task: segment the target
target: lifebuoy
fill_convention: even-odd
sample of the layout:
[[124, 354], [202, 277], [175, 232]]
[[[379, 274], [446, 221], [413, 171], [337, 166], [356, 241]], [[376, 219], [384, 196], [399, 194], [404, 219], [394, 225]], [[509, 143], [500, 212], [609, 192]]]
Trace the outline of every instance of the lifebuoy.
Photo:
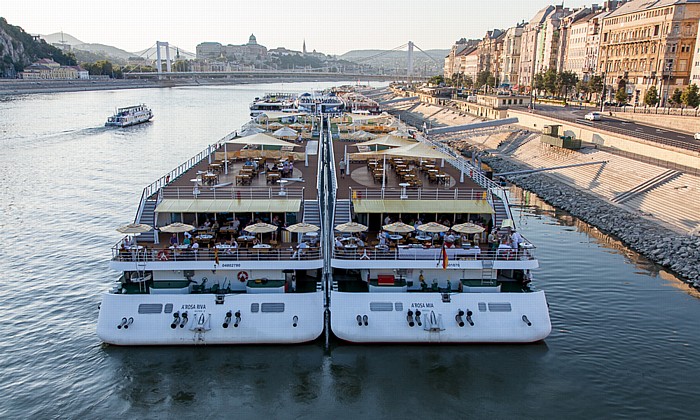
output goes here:
[[248, 279], [248, 273], [245, 271], [240, 271], [237, 276], [239, 281], [242, 282], [246, 282]]
[[167, 261], [169, 258], [169, 251], [167, 250], [160, 250], [157, 255], [157, 259], [160, 261]]

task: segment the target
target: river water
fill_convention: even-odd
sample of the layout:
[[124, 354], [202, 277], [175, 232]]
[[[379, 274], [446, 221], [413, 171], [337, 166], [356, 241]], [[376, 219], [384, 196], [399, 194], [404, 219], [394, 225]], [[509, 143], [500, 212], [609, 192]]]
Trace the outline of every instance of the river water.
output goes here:
[[[328, 352], [321, 343], [293, 346], [122, 348], [102, 345], [95, 333], [97, 304], [117, 274], [107, 269], [111, 246], [121, 237], [114, 228], [132, 221], [143, 187], [248, 120], [248, 102], [267, 91], [306, 91], [329, 84], [303, 83], [65, 93], [0, 98], [0, 273], [4, 273], [0, 287], [0, 418], [112, 418], [116, 417], [177, 418], [323, 417], [444, 418], [560, 418], [564, 417], [691, 418], [700, 410], [700, 333], [700, 301], [697, 295], [668, 273], [593, 228], [540, 202], [536, 197], [513, 188], [513, 195], [521, 204], [515, 212], [522, 234], [537, 245], [541, 268], [535, 272], [534, 286], [547, 292], [554, 331], [545, 342], [532, 345], [411, 346], [362, 346], [333, 342]], [[151, 105], [156, 116], [152, 123], [121, 130], [103, 128], [102, 124], [115, 108], [141, 102]]]

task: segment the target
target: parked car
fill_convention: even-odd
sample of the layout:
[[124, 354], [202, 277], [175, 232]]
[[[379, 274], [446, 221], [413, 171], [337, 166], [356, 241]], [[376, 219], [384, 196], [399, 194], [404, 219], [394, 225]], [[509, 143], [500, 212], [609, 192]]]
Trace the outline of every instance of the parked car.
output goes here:
[[696, 140], [700, 140], [700, 132], [694, 134], [694, 139]]
[[602, 118], [602, 114], [599, 112], [595, 111], [593, 112], [587, 113], [584, 117], [584, 119], [591, 121], [600, 121]]

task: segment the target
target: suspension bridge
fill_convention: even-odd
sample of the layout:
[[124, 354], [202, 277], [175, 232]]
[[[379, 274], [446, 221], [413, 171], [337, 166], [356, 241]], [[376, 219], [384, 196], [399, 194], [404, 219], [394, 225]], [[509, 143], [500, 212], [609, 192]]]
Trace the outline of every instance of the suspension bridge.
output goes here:
[[[444, 65], [428, 54], [411, 41], [391, 49], [382, 51], [376, 54], [352, 61], [358, 64], [368, 63], [392, 53], [406, 49], [406, 74], [382, 74], [373, 72], [341, 71], [333, 66], [328, 66], [312, 68], [290, 69], [283, 70], [270, 68], [264, 69], [224, 71], [173, 71], [171, 52], [175, 49], [176, 53], [176, 59], [180, 58], [180, 49], [175, 46], [170, 46], [168, 42], [157, 41], [154, 45], [143, 51], [139, 56], [145, 59], [154, 61], [157, 72], [148, 72], [138, 71], [138, 68], [124, 74], [124, 78], [141, 79], [167, 79], [190, 78], [260, 78], [279, 79], [292, 77], [299, 78], [355, 79], [373, 81], [422, 81], [427, 80], [428, 76], [420, 76], [415, 74], [414, 65], [414, 51], [417, 50], [426, 56], [440, 68]], [[186, 53], [182, 50], [185, 57], [189, 59], [194, 58], [191, 53]], [[165, 49], [164, 58], [161, 48]]]

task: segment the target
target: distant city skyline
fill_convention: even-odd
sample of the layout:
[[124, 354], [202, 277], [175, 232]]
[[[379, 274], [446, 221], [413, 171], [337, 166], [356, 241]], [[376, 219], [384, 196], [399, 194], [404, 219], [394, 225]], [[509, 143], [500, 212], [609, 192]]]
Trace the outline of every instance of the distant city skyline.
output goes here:
[[[449, 49], [458, 38], [481, 38], [487, 30], [495, 28], [504, 29], [532, 18], [537, 11], [554, 2], [546, 0], [488, 0], [436, 0], [429, 2], [352, 0], [337, 4], [328, 1], [308, 0], [297, 1], [271, 0], [264, 2], [243, 4], [218, 0], [196, 2], [176, 0], [168, 1], [156, 0], [147, 2], [131, 0], [106, 3], [71, 0], [56, 1], [40, 0], [32, 3], [4, 2], [0, 15], [11, 24], [20, 26], [29, 33], [44, 35], [63, 31], [87, 43], [102, 43], [133, 52], [144, 50], [159, 40], [192, 52], [199, 43], [208, 41], [226, 44], [246, 43], [251, 33], [255, 34], [259, 43], [269, 48], [283, 47], [301, 51], [304, 39], [308, 50], [338, 55], [357, 49], [391, 49], [412, 41], [422, 49]], [[575, 0], [564, 5], [571, 8], [589, 5], [597, 1]]]

